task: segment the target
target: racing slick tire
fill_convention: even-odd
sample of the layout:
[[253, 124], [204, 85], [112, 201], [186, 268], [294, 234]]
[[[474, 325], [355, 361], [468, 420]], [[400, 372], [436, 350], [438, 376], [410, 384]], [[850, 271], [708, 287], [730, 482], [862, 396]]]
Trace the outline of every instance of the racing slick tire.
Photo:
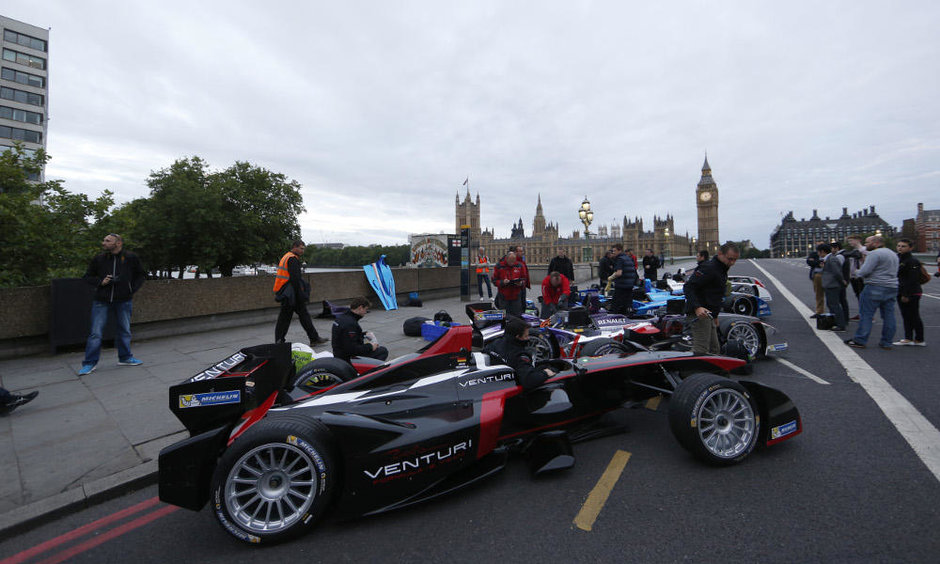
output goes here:
[[634, 352], [634, 349], [623, 343], [612, 339], [598, 339], [589, 342], [583, 346], [579, 356], [584, 357], [595, 357], [613, 354], [627, 353]]
[[326, 357], [313, 360], [302, 367], [297, 373], [294, 379], [293, 387], [310, 393], [314, 393], [357, 377], [358, 373], [349, 363], [335, 357]]
[[725, 337], [726, 342], [740, 341], [752, 359], [755, 360], [763, 357], [766, 353], [766, 337], [755, 327], [751, 323], [743, 322], [733, 322], [728, 328]]
[[681, 445], [699, 459], [709, 464], [723, 466], [741, 462], [751, 453], [757, 444], [760, 431], [760, 417], [757, 404], [748, 391], [737, 382], [715, 374], [697, 373], [686, 378], [680, 383], [670, 401], [668, 414], [671, 431]]
[[529, 339], [526, 348], [530, 353], [534, 362], [543, 361], [558, 358], [560, 355], [557, 344], [549, 335], [545, 333], [531, 331]]
[[750, 316], [755, 316], [757, 311], [757, 306], [752, 300], [746, 297], [737, 297], [732, 303], [731, 308], [731, 312], [736, 314]]
[[339, 475], [333, 452], [327, 440], [328, 430], [318, 421], [292, 414], [277, 414], [266, 418], [251, 428], [222, 455], [212, 477], [210, 498], [216, 518], [222, 528], [240, 540], [253, 544], [270, 544], [290, 539], [302, 534], [314, 525], [330, 502]]

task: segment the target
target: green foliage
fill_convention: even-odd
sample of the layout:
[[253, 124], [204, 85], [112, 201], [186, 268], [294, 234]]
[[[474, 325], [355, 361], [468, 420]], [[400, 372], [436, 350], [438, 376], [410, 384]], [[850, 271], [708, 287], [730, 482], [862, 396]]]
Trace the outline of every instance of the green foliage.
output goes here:
[[26, 180], [29, 173], [39, 171], [48, 158], [39, 150], [34, 157], [27, 157], [20, 146], [12, 151], [5, 151], [0, 158], [0, 230], [0, 287], [5, 287], [44, 284], [54, 277], [81, 276], [90, 257], [88, 250], [97, 247], [100, 235], [91, 227], [104, 216], [113, 204], [112, 194], [107, 191], [93, 201], [83, 194], [70, 194], [61, 185], [60, 180], [34, 184]]
[[307, 266], [314, 267], [350, 267], [361, 266], [375, 262], [381, 255], [386, 254], [386, 265], [395, 266], [407, 263], [410, 258], [410, 245], [388, 246], [371, 245], [369, 246], [347, 246], [342, 249], [307, 247], [304, 258]]

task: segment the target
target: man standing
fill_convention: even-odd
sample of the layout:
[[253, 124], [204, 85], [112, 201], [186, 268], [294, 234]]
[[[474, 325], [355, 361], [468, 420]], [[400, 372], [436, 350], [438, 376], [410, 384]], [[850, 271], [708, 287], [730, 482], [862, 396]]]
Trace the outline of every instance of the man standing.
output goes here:
[[305, 243], [301, 240], [295, 240], [292, 244], [291, 250], [283, 255], [278, 264], [273, 288], [275, 299], [281, 303], [281, 307], [275, 329], [275, 343], [285, 342], [287, 332], [294, 313], [298, 315], [302, 326], [308, 336], [310, 345], [314, 346], [326, 343], [328, 339], [321, 338], [313, 324], [306, 307], [310, 292], [310, 287], [303, 279], [300, 259], [305, 253]]
[[527, 281], [524, 277], [527, 273], [523, 264], [518, 261], [515, 252], [510, 251], [497, 265], [494, 270], [494, 281], [496, 285], [501, 308], [511, 315], [520, 316], [524, 310], [521, 299], [521, 291]]
[[[850, 248], [846, 254], [849, 266], [849, 280], [858, 301], [865, 282], [857, 276], [857, 272], [863, 263], [867, 254], [867, 249], [863, 246], [861, 237], [857, 235], [852, 235], [846, 238]], [[856, 315], [850, 318], [852, 320], [858, 320], [860, 316]]]
[[600, 259], [598, 268], [599, 282], [599, 288], [603, 290], [610, 276], [614, 272], [613, 262], [616, 256], [613, 249], [607, 249], [604, 254], [604, 256]]
[[653, 253], [653, 249], [647, 249], [642, 261], [644, 272], [644, 278], [654, 284], [657, 279], [657, 269], [661, 266], [658, 258]]
[[919, 305], [922, 294], [921, 281], [922, 263], [912, 255], [913, 245], [911, 239], [903, 238], [897, 242], [897, 247], [899, 263], [898, 276], [898, 304], [903, 321], [905, 337], [893, 345], [910, 346], [925, 346], [924, 331], [924, 326], [919, 313]]
[[567, 253], [565, 249], [560, 246], [557, 250], [557, 256], [552, 259], [548, 267], [548, 273], [557, 272], [566, 277], [569, 282], [574, 280], [573, 262], [567, 257]]
[[614, 250], [617, 255], [614, 261], [614, 271], [607, 280], [614, 284], [614, 294], [611, 312], [627, 315], [632, 309], [633, 290], [638, 281], [635, 259], [623, 251], [623, 246], [620, 242], [614, 245]]
[[560, 308], [567, 308], [570, 296], [570, 284], [568, 278], [563, 274], [553, 270], [542, 282], [542, 305], [540, 317], [544, 319], [548, 318]]
[[720, 344], [717, 331], [718, 319], [726, 289], [728, 271], [740, 256], [739, 249], [734, 243], [728, 242], [721, 246], [717, 254], [710, 259], [702, 262], [692, 273], [684, 286], [687, 320], [692, 327], [693, 353], [699, 355], [720, 353]]
[[492, 289], [489, 274], [489, 269], [490, 265], [488, 257], [485, 253], [485, 249], [481, 245], [478, 249], [476, 260], [477, 263], [476, 270], [478, 285], [479, 300], [483, 301], [483, 292], [482, 292], [484, 281], [487, 289], [488, 298], [492, 300]]
[[[815, 312], [810, 318], [815, 318], [824, 313], [824, 293], [821, 276], [822, 270], [822, 264], [820, 260], [819, 254], [814, 248], [806, 258], [806, 262], [810, 269], [809, 277], [813, 285], [815, 300]], [[822, 241], [816, 241], [817, 246], [823, 243]]]
[[358, 356], [372, 358], [384, 361], [388, 358], [389, 351], [383, 346], [379, 346], [372, 332], [363, 332], [358, 322], [370, 311], [371, 303], [366, 297], [357, 297], [352, 300], [349, 311], [337, 316], [332, 326], [333, 352], [334, 357], [350, 362], [352, 357]]
[[839, 260], [842, 267], [842, 276], [845, 282], [840, 292], [840, 303], [845, 315], [847, 321], [849, 317], [849, 308], [847, 300], [847, 288], [850, 278], [850, 262], [847, 256], [849, 252], [843, 248], [841, 242], [835, 241], [830, 244], [832, 248], [832, 253], [839, 256]]
[[510, 250], [515, 250], [517, 260], [521, 265], [524, 271], [523, 275], [524, 283], [521, 289], [520, 298], [522, 309], [524, 311], [526, 307], [527, 297], [527, 289], [531, 289], [530, 277], [525, 256], [525, 250], [524, 246], [520, 245], [517, 247], [511, 247]]
[[78, 374], [84, 376], [94, 371], [99, 360], [103, 330], [109, 315], [114, 315], [117, 324], [115, 344], [118, 351], [118, 364], [124, 366], [138, 366], [143, 363], [133, 356], [130, 349], [131, 336], [130, 323], [132, 312], [132, 297], [144, 282], [145, 272], [136, 254], [123, 250], [123, 240], [121, 236], [113, 233], [104, 237], [101, 245], [103, 252], [92, 259], [83, 277], [86, 282], [95, 288], [91, 314], [91, 329], [86, 344], [85, 357]]
[[880, 236], [870, 236], [864, 241], [868, 252], [864, 263], [858, 271], [856, 275], [864, 280], [864, 287], [859, 296], [860, 320], [855, 335], [845, 343], [856, 348], [865, 348], [871, 332], [875, 310], [880, 310], [883, 322], [882, 336], [878, 346], [884, 349], [891, 349], [896, 327], [894, 313], [894, 304], [898, 289], [898, 256], [892, 251], [884, 247], [884, 239]]
[[846, 310], [842, 309], [841, 293], [845, 288], [847, 283], [843, 275], [843, 257], [833, 253], [831, 245], [827, 244], [820, 244], [816, 249], [823, 265], [822, 272], [822, 284], [825, 294], [826, 302], [830, 312], [834, 317], [835, 324], [832, 330], [839, 332], [845, 331], [848, 321]]

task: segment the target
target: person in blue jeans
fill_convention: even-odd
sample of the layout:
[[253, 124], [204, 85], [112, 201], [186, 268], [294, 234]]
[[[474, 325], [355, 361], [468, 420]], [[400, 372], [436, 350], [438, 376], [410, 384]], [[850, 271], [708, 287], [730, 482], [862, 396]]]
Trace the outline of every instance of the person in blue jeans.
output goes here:
[[880, 311], [883, 322], [882, 332], [879, 347], [891, 350], [896, 327], [894, 311], [898, 289], [898, 280], [897, 276], [899, 261], [898, 256], [892, 251], [884, 247], [884, 238], [878, 235], [869, 237], [865, 241], [865, 245], [869, 252], [855, 276], [864, 279], [864, 287], [859, 296], [859, 324], [854, 336], [845, 343], [856, 348], [865, 348], [871, 333], [875, 311]]
[[94, 371], [99, 361], [103, 329], [109, 315], [114, 315], [116, 323], [115, 345], [118, 352], [118, 364], [125, 366], [140, 366], [142, 362], [134, 357], [130, 349], [131, 334], [130, 327], [130, 320], [132, 313], [132, 298], [142, 285], [146, 275], [137, 255], [123, 249], [123, 240], [120, 235], [111, 233], [104, 238], [101, 245], [103, 252], [92, 259], [83, 278], [87, 283], [95, 288], [95, 292], [91, 312], [91, 329], [86, 344], [85, 357], [78, 375], [83, 376]]

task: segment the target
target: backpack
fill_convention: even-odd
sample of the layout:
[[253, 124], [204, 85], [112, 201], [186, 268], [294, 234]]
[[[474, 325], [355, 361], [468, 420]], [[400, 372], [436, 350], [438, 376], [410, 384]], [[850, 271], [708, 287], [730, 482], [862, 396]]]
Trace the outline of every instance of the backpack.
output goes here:
[[449, 323], [453, 321], [452, 317], [445, 310], [441, 310], [435, 314], [433, 318], [434, 322], [440, 321]]
[[423, 317], [413, 317], [404, 321], [403, 326], [403, 332], [406, 336], [417, 337], [421, 337], [421, 326], [430, 319]]

